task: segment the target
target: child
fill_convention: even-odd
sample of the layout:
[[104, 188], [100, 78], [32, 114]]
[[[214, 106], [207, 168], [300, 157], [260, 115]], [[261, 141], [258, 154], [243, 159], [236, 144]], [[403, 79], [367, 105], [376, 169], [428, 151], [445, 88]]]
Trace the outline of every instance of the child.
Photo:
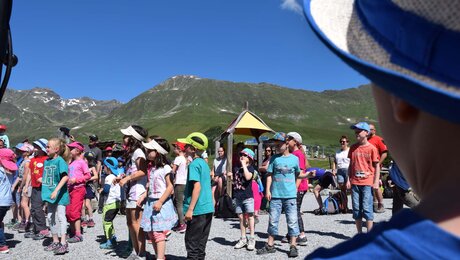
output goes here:
[[89, 151], [84, 153], [84, 159], [88, 166], [89, 170], [91, 174], [91, 178], [87, 181], [85, 187], [86, 191], [84, 204], [82, 208], [82, 227], [86, 227], [91, 228], [95, 226], [93, 218], [93, 209], [91, 200], [95, 198], [96, 188], [96, 183], [99, 179], [99, 175], [96, 168], [97, 162], [96, 156], [93, 152]]
[[347, 188], [352, 190], [352, 199], [353, 215], [358, 233], [362, 233], [362, 218], [366, 219], [366, 225], [368, 233], [372, 229], [373, 223], [373, 199], [372, 188], [378, 188], [379, 186], [380, 171], [378, 163], [379, 161], [379, 157], [377, 149], [367, 141], [367, 136], [370, 130], [369, 125], [364, 121], [350, 127], [354, 130], [358, 142], [351, 146], [349, 152], [350, 164], [349, 169], [350, 177], [347, 183]]
[[146, 192], [139, 198], [138, 203], [140, 205], [148, 195], [148, 199], [144, 207], [144, 211], [141, 226], [145, 232], [147, 232], [154, 248], [156, 259], [160, 260], [165, 259], [166, 233], [172, 229], [176, 224], [178, 220], [171, 197], [174, 188], [170, 176], [172, 170], [166, 157], [170, 150], [168, 142], [164, 139], [156, 138], [147, 143], [142, 143], [147, 150], [147, 159], [150, 163], [148, 176], [149, 180]]
[[297, 217], [297, 204], [296, 200], [297, 196], [296, 181], [296, 177], [300, 174], [299, 161], [297, 157], [291, 154], [287, 148], [287, 142], [280, 143], [278, 149], [283, 153], [273, 156], [268, 169], [266, 197], [270, 204], [269, 222], [268, 231], [269, 236], [266, 244], [263, 248], [256, 250], [259, 255], [276, 252], [274, 245], [274, 238], [278, 233], [278, 224], [282, 209], [284, 209], [286, 216], [286, 220], [288, 228], [288, 235], [290, 238], [290, 249], [288, 253], [288, 257], [298, 257], [298, 252], [296, 246], [296, 240], [299, 233], [299, 229]]
[[13, 172], [18, 169], [15, 163], [15, 154], [10, 150], [3, 147], [0, 151], [0, 253], [8, 253], [9, 249], [6, 242], [4, 231], [4, 225], [3, 221], [5, 216], [7, 212], [10, 208], [13, 203], [12, 196], [11, 198], [12, 190], [12, 182]]
[[142, 207], [137, 206], [137, 201], [142, 194], [146, 191], [147, 177], [147, 167], [146, 158], [142, 146], [142, 142], [148, 137], [148, 132], [143, 128], [136, 125], [132, 125], [125, 129], [120, 129], [124, 136], [123, 137], [123, 144], [127, 152], [127, 170], [125, 176], [117, 178], [121, 187], [126, 186], [127, 195], [126, 204], [126, 210], [127, 224], [129, 229], [131, 241], [135, 251], [131, 256], [134, 257], [143, 257], [145, 254], [145, 241], [144, 232], [140, 228], [140, 224], [142, 217]]
[[112, 157], [107, 157], [104, 161], [104, 169], [107, 174], [102, 192], [103, 193], [107, 194], [107, 198], [104, 204], [103, 213], [102, 217], [103, 221], [104, 233], [106, 238], [106, 242], [101, 244], [100, 247], [102, 249], [113, 249], [117, 242], [114, 230], [113, 221], [117, 214], [120, 208], [120, 188], [119, 184], [115, 183], [114, 181], [120, 172], [118, 166], [118, 162], [116, 158]]
[[85, 196], [86, 194], [86, 189], [85, 184], [91, 177], [91, 175], [87, 163], [83, 159], [84, 146], [78, 142], [73, 142], [67, 145], [71, 150], [72, 160], [69, 166], [69, 172], [68, 189], [70, 197], [70, 204], [66, 208], [66, 215], [67, 219], [70, 223], [70, 230], [71, 232], [70, 237], [66, 242], [73, 243], [82, 242], [83, 238], [81, 232], [81, 214]]
[[68, 175], [68, 166], [66, 162], [69, 159], [70, 151], [63, 139], [53, 138], [48, 141], [47, 148], [48, 159], [45, 161], [43, 177], [37, 180], [42, 183], [42, 200], [48, 202], [48, 219], [49, 219], [53, 242], [45, 248], [45, 251], [51, 251], [58, 255], [64, 254], [68, 252], [68, 245], [66, 242], [67, 221], [66, 216], [66, 207], [69, 203], [69, 195], [67, 187]]
[[176, 156], [173, 163], [172, 170], [175, 177], [174, 180], [174, 202], [178, 216], [179, 220], [178, 225], [176, 231], [183, 234], [186, 230], [186, 225], [184, 219], [183, 207], [184, 195], [185, 186], [187, 181], [187, 162], [184, 151], [185, 149], [185, 143], [175, 142], [174, 145], [174, 152]]
[[25, 233], [29, 231], [31, 226], [30, 219], [30, 210], [29, 206], [30, 196], [28, 192], [28, 186], [26, 190], [23, 186], [26, 186], [27, 179], [29, 174], [29, 167], [30, 159], [32, 155], [34, 147], [28, 143], [24, 143], [18, 150], [21, 154], [22, 160], [18, 167], [18, 176], [17, 181], [19, 181], [17, 185], [19, 186], [18, 191], [20, 198], [20, 204], [19, 213], [22, 218], [22, 224], [18, 227], [17, 231], [20, 233]]
[[3, 140], [3, 144], [4, 148], [10, 148], [10, 146], [9, 137], [5, 134], [7, 133], [5, 133], [7, 129], [6, 125], [0, 124], [0, 139]]
[[44, 238], [49, 235], [49, 231], [46, 225], [46, 218], [45, 213], [43, 209], [44, 203], [42, 199], [42, 193], [41, 189], [42, 185], [41, 181], [40, 181], [43, 175], [44, 165], [45, 162], [48, 157], [46, 153], [46, 147], [48, 143], [48, 140], [41, 138], [33, 142], [34, 150], [34, 158], [32, 158], [29, 164], [30, 172], [28, 179], [30, 179], [30, 186], [32, 187], [31, 202], [31, 212], [33, 223], [33, 234], [26, 234], [25, 236], [33, 239], [34, 240], [40, 240]]
[[[235, 206], [235, 211], [239, 218], [241, 235], [240, 239], [234, 247], [236, 250], [245, 247], [250, 251], [254, 250], [255, 246], [254, 227], [254, 200], [252, 188], [253, 177], [255, 171], [253, 164], [255, 154], [251, 149], [245, 148], [240, 153], [240, 167], [236, 168], [231, 172], [227, 173], [228, 177], [233, 178], [233, 203]], [[250, 234], [249, 238], [246, 237], [246, 230], [244, 214], [248, 215]]]
[[185, 221], [188, 221], [185, 236], [185, 244], [187, 252], [187, 258], [194, 259], [204, 259], [206, 255], [206, 245], [210, 230], [214, 208], [212, 196], [210, 170], [205, 160], [200, 157], [200, 153], [208, 148], [208, 139], [203, 133], [195, 132], [190, 134], [185, 138], [176, 140], [186, 144], [185, 149], [186, 155], [192, 157], [193, 161], [188, 165], [188, 174], [184, 197], [185, 195], [184, 203]]

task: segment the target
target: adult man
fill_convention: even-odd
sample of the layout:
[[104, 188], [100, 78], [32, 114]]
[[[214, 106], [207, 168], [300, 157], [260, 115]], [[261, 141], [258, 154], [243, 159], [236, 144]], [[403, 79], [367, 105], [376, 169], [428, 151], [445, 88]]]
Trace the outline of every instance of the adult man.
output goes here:
[[96, 157], [97, 163], [97, 164], [96, 168], [99, 174], [101, 172], [102, 164], [102, 153], [101, 149], [97, 147], [98, 140], [98, 136], [94, 134], [89, 136], [89, 144], [87, 145], [85, 145], [85, 152], [89, 152], [89, 151], [93, 152]]
[[[370, 131], [368, 137], [368, 142], [375, 146], [377, 148], [379, 155], [379, 167], [382, 168], [382, 164], [385, 159], [386, 159], [388, 150], [387, 147], [384, 142], [383, 138], [377, 135], [376, 134], [376, 130], [375, 125], [371, 124], [369, 124], [370, 128]], [[382, 213], [385, 211], [383, 201], [383, 196], [382, 191], [379, 187], [378, 189], [374, 189], [374, 196], [373, 201], [374, 199], [373, 211], [376, 213]]]

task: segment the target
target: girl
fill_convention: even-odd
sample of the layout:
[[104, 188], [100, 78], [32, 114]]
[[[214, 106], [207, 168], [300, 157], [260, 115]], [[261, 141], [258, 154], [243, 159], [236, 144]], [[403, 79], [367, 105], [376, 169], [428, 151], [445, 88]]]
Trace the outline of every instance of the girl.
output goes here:
[[29, 173], [30, 172], [29, 165], [31, 158], [30, 158], [34, 149], [33, 146], [28, 143], [24, 143], [18, 150], [22, 153], [22, 157], [23, 159], [18, 169], [20, 178], [21, 180], [19, 186], [18, 192], [22, 195], [20, 205], [20, 213], [22, 217], [22, 224], [19, 226], [18, 231], [20, 233], [24, 233], [29, 231], [31, 226], [30, 219], [30, 211], [29, 204], [30, 198], [29, 187], [28, 183], [26, 184]]
[[48, 218], [50, 223], [50, 227], [53, 239], [53, 242], [45, 248], [45, 251], [51, 251], [57, 254], [64, 254], [68, 252], [68, 245], [66, 241], [67, 220], [65, 215], [66, 211], [66, 207], [69, 203], [69, 195], [67, 187], [68, 175], [68, 166], [66, 162], [70, 159], [70, 151], [64, 140], [56, 138], [51, 138], [46, 147], [48, 158], [45, 162], [44, 167], [43, 177], [37, 180], [42, 183], [42, 200], [48, 203]]
[[82, 208], [82, 226], [85, 227], [91, 228], [95, 226], [93, 219], [93, 209], [91, 200], [95, 198], [96, 187], [95, 184], [99, 179], [99, 175], [96, 169], [97, 163], [96, 155], [90, 151], [84, 154], [84, 159], [88, 166], [90, 171], [91, 177], [86, 183], [86, 189], [85, 200], [84, 204]]
[[72, 160], [69, 166], [69, 175], [68, 188], [70, 196], [70, 204], [66, 208], [66, 213], [67, 219], [70, 223], [70, 229], [71, 231], [70, 238], [66, 241], [70, 243], [82, 242], [83, 238], [81, 232], [81, 213], [84, 200], [86, 193], [86, 189], [85, 184], [91, 177], [87, 163], [83, 159], [84, 146], [78, 142], [73, 142], [68, 145], [71, 152]]
[[184, 151], [185, 149], [185, 143], [175, 142], [174, 145], [174, 151], [176, 155], [172, 168], [173, 173], [175, 176], [174, 181], [174, 202], [179, 219], [179, 222], [177, 226], [176, 231], [183, 234], [186, 230], [186, 225], [184, 220], [183, 205], [185, 186], [187, 179], [187, 162]]
[[145, 255], [145, 241], [144, 232], [141, 232], [140, 227], [140, 222], [142, 218], [142, 207], [137, 206], [137, 202], [141, 194], [142, 194], [146, 191], [147, 177], [146, 175], [147, 169], [146, 157], [142, 148], [142, 142], [147, 138], [148, 134], [144, 128], [136, 125], [132, 125], [125, 129], [120, 129], [123, 134], [123, 144], [127, 153], [127, 169], [125, 177], [117, 178], [116, 182], [119, 181], [120, 187], [126, 186], [127, 195], [126, 202], [126, 209], [127, 225], [129, 229], [132, 245], [135, 250], [135, 255], [133, 257], [141, 256], [141, 257]]
[[17, 166], [15, 162], [15, 154], [10, 149], [2, 148], [0, 151], [0, 253], [8, 253], [9, 249], [6, 242], [4, 231], [4, 225], [3, 220], [7, 212], [10, 208], [13, 203], [12, 196], [12, 186], [13, 172], [17, 170]]
[[142, 219], [141, 226], [145, 232], [147, 232], [152, 242], [157, 260], [165, 259], [166, 235], [167, 231], [171, 230], [176, 224], [178, 220], [171, 197], [173, 190], [173, 185], [170, 176], [172, 170], [166, 157], [170, 150], [168, 142], [164, 139], [154, 139], [147, 143], [142, 143], [147, 150], [147, 160], [150, 162], [148, 175], [149, 179], [147, 190], [138, 200], [139, 207], [144, 200], [148, 195], [147, 203], [144, 208], [144, 213]]

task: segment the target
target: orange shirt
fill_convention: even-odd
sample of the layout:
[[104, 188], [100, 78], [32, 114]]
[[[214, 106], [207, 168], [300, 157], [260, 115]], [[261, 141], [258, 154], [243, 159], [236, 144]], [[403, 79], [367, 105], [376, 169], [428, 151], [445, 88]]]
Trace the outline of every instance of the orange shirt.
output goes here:
[[[350, 180], [351, 184], [355, 185], [372, 186], [374, 182], [375, 169], [373, 163], [379, 163], [379, 155], [377, 149], [371, 144], [369, 143], [365, 145], [353, 144], [350, 148], [348, 156], [350, 159], [349, 174], [350, 172]], [[354, 175], [358, 172], [363, 172], [367, 174], [367, 178], [359, 178]]]
[[373, 137], [369, 138], [368, 137], [368, 142], [375, 146], [377, 148], [379, 156], [379, 160], [380, 158], [380, 156], [388, 150], [387, 147], [384, 142], [383, 138], [379, 137], [381, 136], [374, 135]]

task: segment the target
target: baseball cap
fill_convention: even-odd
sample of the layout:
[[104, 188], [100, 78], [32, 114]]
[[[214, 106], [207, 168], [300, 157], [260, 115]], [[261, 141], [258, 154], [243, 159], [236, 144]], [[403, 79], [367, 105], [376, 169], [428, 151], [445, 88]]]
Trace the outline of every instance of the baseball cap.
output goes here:
[[6, 125], [0, 124], [0, 130], [7, 130], [7, 129]]
[[296, 132], [289, 132], [288, 134], [287, 132], [287, 137], [289, 137], [293, 138], [296, 142], [301, 144], [302, 142], [302, 138], [300, 134]]
[[14, 152], [11, 150], [6, 148], [2, 148], [1, 150], [0, 148], [0, 162], [2, 166], [8, 170], [12, 171], [16, 171], [18, 168], [15, 161], [16, 156]]
[[90, 141], [98, 141], [98, 136], [94, 134], [92, 135], [90, 135], [89, 138]]
[[120, 171], [118, 167], [118, 162], [116, 158], [112, 157], [107, 157], [103, 162], [105, 166], [109, 168], [113, 175], [118, 176], [120, 172]]
[[73, 142], [67, 145], [70, 148], [75, 148], [81, 151], [82, 153], [84, 150], [84, 146], [79, 142]]
[[251, 149], [247, 148], [243, 149], [240, 153], [240, 154], [244, 154], [248, 156], [250, 159], [254, 161], [255, 154]]
[[31, 144], [27, 143], [23, 143], [23, 145], [19, 148], [17, 149], [24, 152], [29, 152], [29, 153], [33, 152], [34, 148]]
[[368, 123], [366, 122], [360, 122], [358, 123], [349, 127], [352, 129], [359, 129], [364, 130], [368, 132], [370, 132], [370, 127]]
[[184, 151], [185, 149], [185, 143], [178, 142], [174, 142], [173, 145], [174, 146], [178, 147], [181, 151]]
[[283, 132], [276, 132], [273, 137], [272, 139], [279, 141], [285, 141], [286, 139], [286, 134]]
[[43, 138], [41, 138], [37, 140], [32, 143], [36, 145], [44, 152], [47, 153], [46, 149], [47, 143], [48, 145], [48, 140]]
[[107, 147], [103, 150], [108, 151], [113, 151], [113, 148], [110, 146]]
[[192, 145], [194, 147], [199, 150], [206, 150], [208, 146], [208, 141], [207, 137], [203, 134], [199, 132], [194, 132], [190, 134], [185, 138], [183, 138], [177, 139], [177, 142], [179, 142]]

